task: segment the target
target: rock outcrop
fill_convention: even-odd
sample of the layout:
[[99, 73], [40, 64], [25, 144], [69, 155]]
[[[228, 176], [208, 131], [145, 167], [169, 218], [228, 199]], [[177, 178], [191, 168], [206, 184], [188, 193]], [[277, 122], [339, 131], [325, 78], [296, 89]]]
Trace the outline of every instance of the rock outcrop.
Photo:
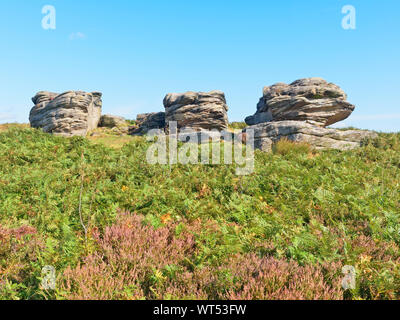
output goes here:
[[352, 149], [360, 146], [365, 139], [377, 137], [375, 132], [356, 130], [342, 130], [330, 129], [326, 127], [349, 117], [356, 107], [347, 101], [347, 94], [336, 85], [319, 78], [309, 78], [296, 81], [289, 85], [280, 83], [264, 88], [263, 95], [258, 104], [256, 114], [245, 119], [248, 126], [243, 132], [254, 130], [254, 147], [266, 151], [270, 151], [273, 144], [283, 138], [296, 142], [305, 142], [318, 149], [324, 149], [328, 148], [342, 150]]
[[147, 134], [150, 130], [157, 129], [164, 129], [166, 125], [165, 122], [165, 113], [163, 112], [159, 112], [157, 113], [153, 113], [139, 114], [137, 117], [136, 122], [136, 126], [132, 127], [131, 128], [129, 132], [130, 135], [143, 135]]
[[256, 114], [250, 117], [245, 120], [248, 125], [253, 125], [266, 122], [292, 120], [301, 121], [305, 121], [321, 127], [325, 127], [346, 119], [354, 111], [355, 106], [346, 101], [347, 96], [341, 88], [320, 78], [299, 79], [288, 86], [288, 84], [280, 83], [264, 88], [263, 95], [258, 104]]
[[182, 128], [190, 128], [194, 130], [209, 130], [216, 129], [220, 131], [228, 128], [228, 118], [227, 114], [228, 108], [226, 102], [224, 93], [220, 91], [212, 91], [207, 93], [203, 92], [187, 92], [183, 94], [171, 93], [164, 98], [165, 118], [167, 127], [170, 121], [176, 121], [177, 123], [178, 130]]
[[127, 126], [127, 122], [126, 122], [125, 118], [119, 116], [109, 115], [102, 115], [100, 119], [99, 126], [99, 127], [110, 128], [125, 126]]
[[377, 134], [371, 131], [355, 130], [341, 130], [319, 127], [303, 121], [288, 121], [267, 122], [248, 127], [243, 131], [253, 130], [254, 134], [254, 148], [267, 152], [271, 151], [273, 144], [283, 138], [296, 142], [305, 142], [318, 149], [328, 149], [347, 150], [357, 148], [367, 139], [377, 138]]
[[101, 98], [102, 94], [98, 92], [88, 93], [80, 91], [70, 91], [60, 94], [42, 91], [36, 94], [32, 100], [35, 105], [30, 112], [30, 123], [32, 128], [42, 128], [44, 132], [50, 133], [63, 136], [85, 136], [90, 131], [97, 128], [101, 116], [102, 102]]

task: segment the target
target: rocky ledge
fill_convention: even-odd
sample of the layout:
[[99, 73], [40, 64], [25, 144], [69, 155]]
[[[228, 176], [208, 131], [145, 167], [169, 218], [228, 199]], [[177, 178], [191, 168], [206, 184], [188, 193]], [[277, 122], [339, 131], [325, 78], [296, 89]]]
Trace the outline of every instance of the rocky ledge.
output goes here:
[[355, 130], [341, 130], [319, 127], [303, 121], [297, 121], [289, 120], [285, 121], [269, 122], [247, 127], [243, 132], [254, 131], [254, 144], [255, 148], [267, 152], [271, 151], [274, 143], [284, 138], [296, 142], [305, 142], [317, 149], [328, 149], [347, 150], [359, 147], [362, 143], [368, 139], [376, 138], [377, 134], [371, 131]]

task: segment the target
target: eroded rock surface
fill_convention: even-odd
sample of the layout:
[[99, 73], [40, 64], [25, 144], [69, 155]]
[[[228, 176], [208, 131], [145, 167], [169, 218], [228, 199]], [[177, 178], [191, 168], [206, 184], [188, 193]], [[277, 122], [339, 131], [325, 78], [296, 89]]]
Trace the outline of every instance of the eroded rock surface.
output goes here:
[[70, 91], [60, 94], [43, 91], [38, 93], [31, 99], [35, 105], [30, 112], [30, 123], [32, 128], [42, 128], [44, 132], [50, 133], [63, 136], [85, 136], [90, 131], [97, 128], [101, 116], [102, 102], [101, 98], [102, 94], [98, 92], [88, 93], [80, 91]]
[[127, 126], [127, 122], [126, 122], [125, 118], [119, 116], [109, 115], [102, 115], [100, 119], [99, 126], [100, 127], [111, 128], [123, 126]]
[[243, 132], [248, 132], [248, 130], [254, 130], [254, 144], [255, 148], [267, 152], [271, 151], [272, 145], [283, 138], [296, 142], [305, 142], [318, 149], [328, 149], [347, 150], [359, 147], [367, 138], [372, 139], [378, 137], [375, 132], [359, 130], [340, 130], [320, 127], [303, 121], [292, 121], [280, 121], [263, 123], [247, 127]]
[[166, 111], [165, 115], [166, 125], [171, 121], [176, 121], [177, 123], [178, 130], [182, 128], [190, 128], [196, 130], [209, 130], [216, 129], [220, 131], [228, 128], [228, 118], [227, 114], [228, 108], [224, 93], [220, 91], [213, 91], [209, 92], [187, 92], [182, 94], [174, 93], [168, 94], [164, 99], [164, 106]]
[[153, 113], [139, 114], [137, 117], [136, 122], [136, 126], [132, 127], [130, 130], [129, 134], [134, 135], [142, 135], [147, 134], [150, 130], [157, 129], [164, 129], [166, 125], [165, 122], [165, 113], [163, 112], [159, 112], [157, 113]]
[[255, 115], [249, 117], [245, 120], [248, 125], [253, 125], [266, 122], [291, 120], [302, 121], [306, 121], [317, 126], [325, 127], [348, 118], [355, 108], [355, 106], [346, 101], [348, 97], [340, 87], [321, 78], [308, 78], [298, 80], [290, 84], [280, 83], [265, 87], [263, 91], [263, 96], [260, 100], [257, 106], [257, 111]]

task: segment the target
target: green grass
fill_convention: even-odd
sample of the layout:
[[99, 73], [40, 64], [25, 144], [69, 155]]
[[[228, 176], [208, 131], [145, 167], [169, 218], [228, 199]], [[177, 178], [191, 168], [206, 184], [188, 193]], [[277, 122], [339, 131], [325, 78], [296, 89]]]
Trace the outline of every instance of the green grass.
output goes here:
[[[114, 222], [119, 211], [128, 211], [144, 215], [147, 222], [156, 227], [162, 225], [165, 216], [171, 217], [172, 221], [214, 221], [223, 230], [217, 239], [212, 232], [203, 232], [198, 238], [202, 245], [202, 252], [190, 262], [197, 266], [213, 266], [232, 254], [254, 253], [286, 260], [295, 260], [301, 265], [321, 265], [330, 261], [355, 266], [357, 270], [357, 289], [346, 294], [349, 299], [400, 299], [400, 134], [379, 134], [379, 138], [357, 150], [341, 152], [332, 150], [313, 152], [308, 146], [284, 145], [276, 146], [273, 153], [256, 152], [255, 172], [248, 176], [236, 176], [234, 165], [190, 165], [156, 166], [146, 163], [146, 150], [150, 144], [143, 138], [119, 137], [99, 137], [95, 139], [55, 137], [29, 128], [10, 126], [0, 130], [0, 224], [4, 229], [31, 226], [37, 229], [40, 239], [44, 244], [35, 261], [29, 261], [29, 270], [19, 279], [0, 274], [0, 298], [41, 299], [45, 294], [40, 288], [40, 270], [45, 265], [54, 265], [58, 273], [81, 262], [84, 256], [94, 250], [86, 242], [79, 215], [79, 201], [83, 171], [82, 215], [86, 224], [92, 229], [102, 230]], [[0, 252], [0, 272], [6, 270], [11, 262]], [[17, 259], [26, 260], [25, 255]]]
[[30, 126], [27, 124], [10, 123], [8, 124], [1, 124], [0, 127], [0, 132], [3, 132], [9, 130], [11, 128], [27, 128]]
[[88, 139], [90, 141], [94, 144], [106, 145], [108, 147], [119, 149], [123, 147], [126, 144], [135, 140], [137, 138], [127, 135], [122, 136], [114, 135], [102, 135], [104, 134], [97, 136], [89, 136]]
[[247, 127], [247, 124], [243, 122], [233, 122], [229, 124], [229, 128], [234, 129], [243, 129]]

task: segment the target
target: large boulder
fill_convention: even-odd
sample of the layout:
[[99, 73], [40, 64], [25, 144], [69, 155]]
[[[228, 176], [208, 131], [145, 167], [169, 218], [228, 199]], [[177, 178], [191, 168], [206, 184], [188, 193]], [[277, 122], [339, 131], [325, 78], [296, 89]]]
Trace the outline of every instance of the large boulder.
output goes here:
[[257, 106], [257, 111], [255, 115], [249, 117], [245, 120], [248, 125], [253, 125], [266, 122], [291, 120], [304, 121], [321, 127], [325, 127], [348, 118], [355, 108], [355, 106], [346, 101], [348, 97], [340, 87], [321, 78], [308, 78], [298, 80], [290, 84], [280, 83], [264, 88], [262, 97]]
[[176, 121], [178, 129], [185, 128], [190, 128], [196, 130], [209, 130], [216, 129], [220, 131], [228, 128], [228, 118], [227, 114], [228, 108], [226, 102], [224, 93], [220, 91], [213, 91], [209, 92], [187, 92], [182, 94], [174, 93], [168, 94], [164, 99], [164, 106], [166, 111], [165, 115], [167, 127], [170, 121]]
[[110, 128], [125, 126], [127, 126], [127, 122], [126, 122], [125, 118], [119, 116], [109, 115], [102, 115], [100, 119], [99, 126], [99, 127]]
[[157, 129], [164, 129], [165, 127], [165, 113], [163, 112], [160, 112], [156, 113], [151, 113], [141, 114], [137, 115], [136, 124], [136, 126], [132, 127], [130, 130], [129, 134], [134, 135], [143, 135], [147, 134], [150, 130]]
[[85, 136], [90, 131], [97, 128], [101, 116], [102, 100], [101, 101], [102, 94], [98, 92], [88, 93], [80, 91], [70, 91], [60, 94], [43, 91], [38, 93], [31, 99], [35, 105], [30, 112], [30, 123], [33, 128], [42, 128], [44, 132], [50, 133], [63, 136]]
[[275, 122], [268, 122], [250, 126], [242, 131], [246, 133], [253, 129], [254, 137], [254, 148], [267, 152], [271, 151], [272, 145], [276, 142], [284, 138], [294, 142], [305, 142], [317, 149], [328, 149], [347, 150], [356, 148], [361, 146], [364, 141], [369, 138], [376, 138], [377, 134], [371, 131], [357, 130], [340, 130], [320, 127], [303, 121], [279, 121]]

